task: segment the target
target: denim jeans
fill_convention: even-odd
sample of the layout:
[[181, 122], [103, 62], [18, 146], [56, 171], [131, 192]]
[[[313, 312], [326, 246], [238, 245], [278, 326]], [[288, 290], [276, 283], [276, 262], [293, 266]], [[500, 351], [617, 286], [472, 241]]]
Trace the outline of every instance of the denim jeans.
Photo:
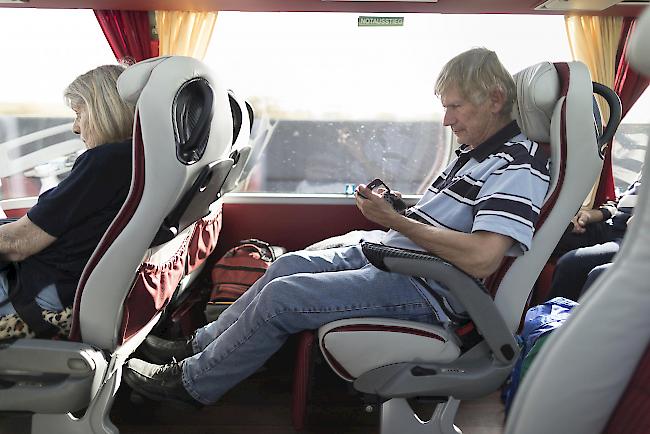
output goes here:
[[198, 330], [194, 342], [195, 355], [182, 361], [183, 383], [188, 392], [201, 403], [210, 404], [218, 400], [225, 392], [260, 368], [268, 358], [280, 348], [290, 335], [305, 330], [316, 329], [325, 324], [336, 320], [357, 317], [386, 317], [432, 323], [437, 322], [431, 306], [419, 288], [407, 276], [381, 271], [368, 263], [359, 246], [354, 246], [310, 252], [305, 251], [286, 254], [280, 257], [253, 286], [215, 321]]
[[[549, 299], [557, 297], [563, 297], [571, 300], [576, 301], [586, 289], [585, 285], [588, 279], [589, 274], [594, 268], [611, 262], [618, 251], [619, 251], [621, 240], [617, 240], [587, 247], [583, 247], [570, 251], [562, 256], [558, 261], [555, 268], [549, 294]], [[593, 276], [589, 283], [592, 283], [596, 276]]]
[[[55, 284], [51, 284], [42, 289], [38, 294], [36, 298], [36, 302], [41, 308], [58, 312], [63, 310], [63, 306], [59, 298]], [[0, 273], [0, 302], [8, 299], [9, 286], [6, 274], [4, 273]], [[12, 303], [7, 303], [0, 307], [0, 316], [4, 316], [16, 313]]]

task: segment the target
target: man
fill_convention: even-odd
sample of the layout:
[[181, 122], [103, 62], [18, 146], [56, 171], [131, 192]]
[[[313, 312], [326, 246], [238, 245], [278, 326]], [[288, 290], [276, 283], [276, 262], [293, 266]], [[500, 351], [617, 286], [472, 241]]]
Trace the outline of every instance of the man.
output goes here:
[[[520, 255], [529, 248], [536, 219], [548, 186], [546, 158], [537, 154], [538, 146], [523, 135], [510, 115], [516, 94], [514, 81], [493, 52], [478, 47], [461, 54], [446, 64], [436, 83], [436, 92], [445, 108], [444, 125], [450, 126], [461, 144], [458, 156], [428, 190], [420, 201], [403, 215], [395, 211], [380, 193], [359, 185], [355, 203], [367, 219], [391, 229], [383, 236], [383, 244], [432, 252], [476, 277], [483, 278], [495, 271], [504, 255]], [[163, 363], [173, 357], [182, 361], [156, 365], [132, 358], [124, 372], [125, 380], [137, 391], [151, 398], [210, 404], [217, 400], [230, 388], [257, 370], [285, 341], [289, 335], [343, 318], [375, 316], [397, 318], [439, 324], [449, 323], [448, 312], [436, 301], [446, 290], [434, 281], [428, 282], [433, 294], [415, 279], [404, 275], [380, 271], [367, 262], [360, 245], [312, 252], [295, 252], [281, 256], [249, 290], [214, 322], [197, 331], [187, 342], [172, 342], [153, 338], [146, 343], [147, 353]], [[451, 305], [461, 309], [457, 302], [450, 301]]]
[[576, 301], [609, 266], [620, 247], [621, 242], [632, 219], [633, 212], [641, 182], [641, 172], [636, 179], [615, 201], [608, 202], [596, 209], [580, 210], [572, 220], [572, 231], [563, 236], [555, 250], [554, 256], [561, 256], [555, 267], [549, 295], [549, 299], [560, 296]]

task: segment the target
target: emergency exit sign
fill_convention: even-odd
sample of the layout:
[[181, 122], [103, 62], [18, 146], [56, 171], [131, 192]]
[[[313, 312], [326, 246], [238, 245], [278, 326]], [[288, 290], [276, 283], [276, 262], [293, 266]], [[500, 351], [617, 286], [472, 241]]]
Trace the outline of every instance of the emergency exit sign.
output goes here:
[[404, 26], [404, 17], [388, 17], [366, 16], [358, 16], [358, 26], [361, 27], [391, 26]]

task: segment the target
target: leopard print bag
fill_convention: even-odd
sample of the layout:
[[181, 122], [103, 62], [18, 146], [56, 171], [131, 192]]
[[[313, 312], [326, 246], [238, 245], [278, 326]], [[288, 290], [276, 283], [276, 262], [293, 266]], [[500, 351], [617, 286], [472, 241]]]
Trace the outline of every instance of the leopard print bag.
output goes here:
[[[31, 338], [35, 337], [35, 333], [31, 331], [27, 324], [16, 314], [11, 314], [0, 317], [0, 340], [19, 338]], [[67, 308], [60, 312], [45, 310], [42, 311], [43, 319], [57, 328], [59, 337], [67, 337], [69, 333], [71, 325], [72, 312], [72, 308]]]

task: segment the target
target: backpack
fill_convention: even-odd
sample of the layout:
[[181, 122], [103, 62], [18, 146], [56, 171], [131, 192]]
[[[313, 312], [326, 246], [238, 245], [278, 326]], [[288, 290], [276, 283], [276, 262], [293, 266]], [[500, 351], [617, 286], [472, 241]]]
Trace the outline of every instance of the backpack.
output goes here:
[[557, 297], [540, 305], [530, 308], [525, 315], [524, 327], [521, 334], [517, 337], [521, 347], [521, 352], [511, 374], [502, 391], [502, 399], [505, 405], [506, 416], [507, 416], [519, 386], [532, 363], [552, 332], [563, 325], [569, 317], [572, 310], [578, 303], [561, 297]]
[[271, 246], [266, 242], [255, 239], [241, 240], [239, 245], [227, 251], [222, 258], [217, 261], [211, 271], [211, 290], [208, 304], [230, 304], [239, 298], [254, 283], [261, 277], [276, 258], [276, 253], [282, 254], [284, 249]]

